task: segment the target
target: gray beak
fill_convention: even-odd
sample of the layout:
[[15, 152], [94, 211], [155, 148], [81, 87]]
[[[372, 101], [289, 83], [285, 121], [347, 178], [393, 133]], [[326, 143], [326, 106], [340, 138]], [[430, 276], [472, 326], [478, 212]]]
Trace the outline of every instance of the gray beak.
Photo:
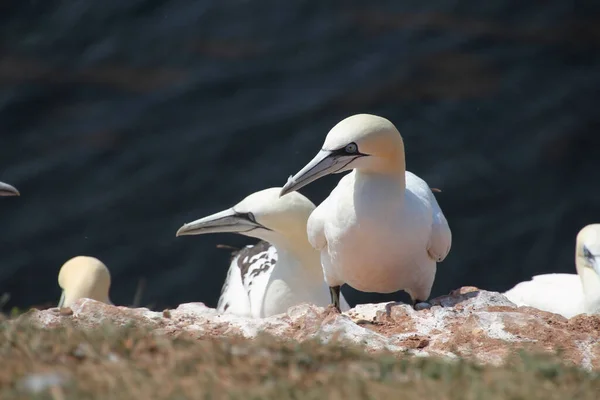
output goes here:
[[20, 194], [18, 190], [14, 187], [6, 183], [2, 182], [0, 182], [0, 196], [20, 196]]
[[228, 209], [197, 220], [183, 225], [176, 233], [176, 237], [187, 235], [196, 235], [212, 233], [245, 233], [259, 228], [264, 229], [269, 229], [253, 220], [250, 214], [238, 213], [232, 209]]
[[338, 150], [331, 151], [322, 149], [310, 162], [297, 173], [294, 176], [290, 177], [280, 192], [280, 197], [297, 190], [324, 176], [342, 171], [347, 165], [357, 158], [366, 155], [361, 153], [353, 154], [346, 154]]
[[65, 301], [65, 291], [63, 290], [61, 294], [60, 300], [59, 300], [58, 304], [58, 308], [61, 308], [63, 305]]

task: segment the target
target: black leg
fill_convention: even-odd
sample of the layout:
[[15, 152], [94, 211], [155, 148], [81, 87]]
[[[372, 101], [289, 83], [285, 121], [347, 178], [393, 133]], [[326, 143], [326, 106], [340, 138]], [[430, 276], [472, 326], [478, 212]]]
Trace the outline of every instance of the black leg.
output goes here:
[[412, 302], [413, 309], [414, 309], [417, 311], [430, 308], [431, 306], [428, 302], [424, 300], [414, 299], [411, 298]]
[[340, 301], [340, 291], [341, 287], [339, 286], [335, 286], [328, 288], [330, 289], [331, 301], [332, 303], [341, 314]]
[[421, 302], [424, 302], [424, 300], [415, 299], [411, 298], [413, 307], [417, 304]]

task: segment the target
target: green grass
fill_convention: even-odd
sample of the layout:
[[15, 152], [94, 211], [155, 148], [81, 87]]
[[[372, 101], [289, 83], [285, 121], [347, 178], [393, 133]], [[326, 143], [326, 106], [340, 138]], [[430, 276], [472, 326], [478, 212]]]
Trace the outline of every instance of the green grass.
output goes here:
[[[0, 399], [159, 399], [339, 399], [398, 399], [485, 400], [508, 399], [514, 400], [597, 399], [600, 392], [600, 376], [562, 364], [557, 358], [520, 354], [503, 367], [480, 366], [466, 361], [450, 362], [435, 358], [419, 358], [389, 353], [368, 354], [357, 347], [337, 343], [324, 345], [314, 342], [299, 343], [266, 337], [250, 340], [238, 338], [194, 338], [190, 335], [174, 339], [135, 328], [117, 328], [109, 326], [92, 332], [85, 332], [72, 327], [53, 330], [39, 330], [24, 324], [11, 324], [0, 321]], [[22, 388], [22, 379], [31, 373], [58, 373], [67, 378], [62, 386], [51, 387], [35, 395]]]

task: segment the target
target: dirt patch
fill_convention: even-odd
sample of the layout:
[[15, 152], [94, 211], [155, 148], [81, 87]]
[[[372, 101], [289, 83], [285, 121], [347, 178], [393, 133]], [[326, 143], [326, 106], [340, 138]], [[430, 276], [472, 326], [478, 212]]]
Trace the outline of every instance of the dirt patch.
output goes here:
[[573, 331], [587, 333], [597, 333], [600, 341], [600, 315], [578, 315], [568, 320], [567, 328]]
[[[325, 399], [398, 398], [409, 400], [420, 400], [424, 398], [443, 398], [449, 400], [480, 398], [483, 392], [488, 400], [512, 398], [555, 400], [570, 398], [593, 400], [600, 391], [600, 377], [573, 368], [565, 367], [560, 360], [528, 356], [524, 359], [517, 358], [509, 366], [502, 368], [479, 366], [469, 362], [450, 362], [436, 358], [414, 358], [403, 353], [364, 351], [364, 347], [338, 343], [323, 344], [312, 339], [302, 343], [262, 334], [254, 339], [208, 336], [205, 331], [200, 339], [192, 332], [183, 332], [176, 338], [156, 334], [144, 329], [115, 327], [91, 331], [72, 326], [55, 329], [41, 329], [4, 322], [0, 326], [0, 359], [9, 360], [0, 371], [0, 398], [7, 400], [32, 397], [57, 399], [108, 398], [116, 400], [194, 398], [231, 399], [253, 398], [287, 400], [303, 398]], [[427, 338], [416, 335], [404, 339], [405, 346], [412, 349], [427, 349]]]

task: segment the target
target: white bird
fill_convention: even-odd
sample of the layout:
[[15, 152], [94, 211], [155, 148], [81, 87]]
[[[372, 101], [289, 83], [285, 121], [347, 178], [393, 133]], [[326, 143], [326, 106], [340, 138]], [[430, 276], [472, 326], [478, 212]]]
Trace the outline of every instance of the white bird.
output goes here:
[[0, 196], [20, 196], [20, 194], [18, 190], [14, 187], [6, 183], [2, 182], [0, 182]]
[[60, 270], [58, 278], [58, 282], [63, 291], [57, 307], [70, 307], [77, 299], [86, 298], [113, 305], [109, 298], [109, 292], [111, 281], [110, 273], [106, 265], [96, 258], [87, 256], [77, 256], [64, 263]]
[[396, 128], [389, 120], [375, 115], [359, 114], [344, 119], [330, 130], [320, 152], [303, 168], [287, 182], [281, 192], [281, 196], [296, 190], [325, 175], [354, 170], [339, 181], [337, 186], [309, 217], [307, 231], [310, 243], [320, 251], [325, 280], [330, 287], [331, 301], [339, 309], [338, 295], [341, 285], [345, 284], [364, 292], [390, 293], [403, 289], [410, 295], [414, 306], [428, 299], [436, 275], [436, 263], [444, 260], [450, 250], [452, 237], [448, 223], [426, 181], [405, 170], [404, 141]]
[[[262, 239], [258, 244], [246, 247], [233, 255], [217, 307], [217, 311], [258, 318], [266, 317], [286, 312], [289, 307], [305, 302], [325, 307], [329, 304], [328, 288], [324, 280], [319, 259], [319, 253], [314, 250], [308, 241], [306, 233], [306, 225], [308, 217], [315, 207], [313, 203], [301, 194], [279, 198], [280, 188], [270, 188], [252, 194], [231, 208], [183, 225], [178, 231], [176, 236], [226, 232], [237, 233], [247, 236]], [[350, 308], [344, 298], [341, 299], [345, 310]]]
[[592, 314], [600, 313], [600, 224], [590, 224], [581, 229], [576, 238], [575, 261], [577, 274], [556, 273], [539, 275], [535, 276], [529, 281], [520, 282], [511, 289], [503, 293], [507, 298], [518, 306], [528, 306], [549, 312], [559, 314], [567, 318], [583, 313]]

